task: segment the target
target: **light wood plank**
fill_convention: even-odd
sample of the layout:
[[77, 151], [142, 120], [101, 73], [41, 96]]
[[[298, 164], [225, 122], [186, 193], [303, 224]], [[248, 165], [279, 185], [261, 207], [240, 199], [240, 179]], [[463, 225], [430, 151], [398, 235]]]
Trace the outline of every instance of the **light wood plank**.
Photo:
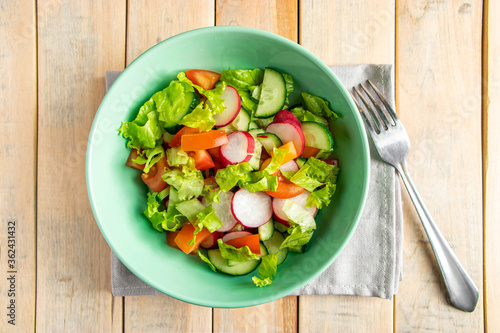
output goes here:
[[[278, 34], [297, 42], [298, 10], [297, 1], [281, 0], [267, 1], [263, 0], [255, 1], [226, 1], [216, 0], [216, 25], [233, 25], [257, 28]], [[269, 332], [295, 332], [297, 328], [297, 297], [289, 296], [273, 302], [258, 306], [241, 309], [214, 309], [213, 319], [215, 332], [254, 332], [258, 330]], [[248, 13], [259, 13], [257, 15]]]
[[[381, 63], [392, 64], [394, 60], [394, 53], [395, 5], [393, 0], [379, 1], [327, 1], [301, 0], [300, 5], [300, 43], [319, 57], [328, 65], [345, 65], [369, 63]], [[344, 296], [299, 296], [299, 331], [304, 332], [364, 332], [368, 331], [379, 332], [391, 332], [393, 328], [393, 301], [373, 298]]]
[[188, 4], [182, 0], [163, 1], [159, 0], [149, 0], [146, 6], [143, 1], [133, 0], [129, 0], [127, 22], [127, 66], [131, 62], [146, 50], [167, 38], [183, 32], [198, 28], [213, 26], [215, 24], [214, 19], [214, 13], [215, 9], [213, 0], [190, 0]]
[[2, 276], [0, 286], [0, 303], [2, 307], [1, 332], [29, 332], [34, 330], [35, 320], [35, 278], [36, 272], [35, 261], [36, 241], [35, 237], [36, 215], [35, 203], [36, 193], [36, 103], [36, 47], [35, 12], [34, 3], [26, 1], [22, 3], [4, 2], [0, 6], [0, 104], [3, 110], [0, 125], [0, 148], [2, 159], [0, 166], [0, 197], [2, 198], [0, 206], [0, 252]]
[[266, 1], [262, 0], [255, 1], [235, 0], [216, 0], [216, 25], [227, 26], [241, 26], [257, 28], [278, 34], [296, 42], [298, 37], [297, 21], [298, 1], [292, 0], [270, 0]]
[[104, 71], [122, 69], [124, 64], [126, 6], [124, 1], [72, 1], [42, 0], [37, 2], [38, 27], [39, 119], [38, 162], [37, 295], [37, 310], [36, 331], [41, 332], [83, 332], [91, 330], [98, 332], [121, 331], [121, 299], [112, 297], [110, 289], [110, 251], [95, 222], [87, 197], [85, 181], [85, 155], [88, 135], [94, 115], [105, 92]]
[[483, 62], [485, 87], [483, 91], [485, 99], [483, 101], [483, 161], [484, 209], [485, 270], [485, 328], [490, 332], [500, 331], [500, 282], [500, 243], [498, 239], [500, 232], [500, 207], [498, 203], [500, 199], [500, 132], [497, 130], [500, 126], [500, 41], [497, 34], [500, 28], [500, 2], [492, 0], [487, 0], [485, 4], [485, 24], [487, 24], [483, 41], [485, 46]]
[[[397, 106], [402, 120], [408, 132], [412, 145], [408, 161], [409, 169], [418, 188], [436, 222], [479, 289], [482, 296], [482, 196], [481, 159], [481, 47], [482, 1], [434, 1], [425, 3], [414, 1], [399, 1], [397, 9], [396, 76], [398, 84]], [[434, 256], [417, 215], [405, 192], [404, 199], [405, 234], [404, 243], [404, 277], [397, 299], [395, 325], [396, 331], [450, 331], [477, 332], [483, 330], [483, 312], [482, 297], [474, 313], [467, 314], [449, 305], [446, 293]]]
[[[190, 1], [188, 7], [184, 0], [166, 1], [157, 0], [151, 1], [145, 6], [143, 1], [129, 1], [127, 20], [127, 65], [142, 53], [164, 39], [185, 31], [214, 25], [214, 2], [210, 0], [202, 0]], [[166, 296], [141, 296], [139, 297], [126, 297], [124, 318], [125, 332], [207, 332], [212, 330], [212, 309], [191, 305]]]

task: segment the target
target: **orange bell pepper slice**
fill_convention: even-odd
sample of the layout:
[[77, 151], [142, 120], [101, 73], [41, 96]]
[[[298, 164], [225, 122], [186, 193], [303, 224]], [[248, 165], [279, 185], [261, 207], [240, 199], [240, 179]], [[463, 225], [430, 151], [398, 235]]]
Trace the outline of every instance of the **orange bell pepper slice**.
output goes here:
[[175, 248], [180, 250], [180, 249], [174, 241], [176, 237], [179, 233], [180, 232], [179, 230], [171, 232], [169, 231], [166, 232], [166, 241], [168, 246]]
[[[279, 170], [274, 173], [270, 176], [278, 176], [278, 185], [276, 191], [266, 191], [267, 194], [273, 197], [277, 198], [286, 199], [294, 197], [306, 191], [305, 189], [291, 182], [285, 177], [281, 173]], [[269, 164], [272, 158], [268, 158], [262, 162], [260, 169], [261, 170], [265, 169]]]
[[318, 148], [313, 147], [305, 146], [302, 155], [305, 158], [315, 157], [319, 152], [321, 150]]
[[177, 235], [174, 240], [175, 243], [181, 250], [187, 254], [194, 252], [196, 252], [201, 242], [202, 242], [209, 237], [210, 233], [207, 229], [203, 228], [201, 231], [196, 234], [195, 239], [194, 245], [187, 244], [193, 239], [194, 235], [195, 228], [191, 223], [186, 223]]
[[169, 147], [177, 147], [181, 146], [181, 139], [183, 135], [188, 134], [196, 134], [201, 132], [198, 128], [193, 128], [185, 126], [184, 126], [177, 132], [169, 143]]
[[[287, 150], [287, 154], [285, 156], [283, 160], [282, 165], [298, 157], [297, 151], [295, 145], [293, 141], [291, 141], [287, 143], [282, 145], [283, 146], [278, 147], [278, 149], [283, 149]], [[273, 152], [271, 152], [271, 157], [273, 154]]]
[[224, 130], [211, 130], [211, 131], [194, 134], [186, 134], [182, 135], [181, 140], [181, 150], [186, 151], [204, 150], [220, 146], [224, 144], [228, 143], [227, 135]]
[[224, 243], [232, 246], [236, 248], [240, 248], [246, 246], [248, 246], [251, 252], [255, 254], [260, 254], [260, 245], [259, 236], [258, 234], [254, 234], [252, 235], [244, 236], [231, 239]]

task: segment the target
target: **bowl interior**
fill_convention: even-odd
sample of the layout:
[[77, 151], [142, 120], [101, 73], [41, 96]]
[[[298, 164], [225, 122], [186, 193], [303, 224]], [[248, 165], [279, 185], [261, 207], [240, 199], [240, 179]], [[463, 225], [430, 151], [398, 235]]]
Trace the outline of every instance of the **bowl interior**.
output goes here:
[[[345, 90], [337, 79], [325, 65], [309, 52], [296, 44], [276, 35], [253, 29], [233, 27], [219, 27], [194, 30], [171, 38], [155, 46], [132, 63], [115, 82], [105, 97], [95, 118], [89, 138], [87, 157], [87, 184], [90, 201], [97, 222], [108, 244], [129, 269], [150, 285], [171, 296], [195, 304], [214, 307], [239, 307], [260, 304], [288, 295], [314, 278], [332, 262], [349, 238], [357, 223], [365, 200], [368, 180], [368, 147], [362, 124]], [[280, 267], [272, 285], [264, 288], [254, 287], [251, 276], [233, 277], [213, 272], [195, 256], [188, 256], [165, 245], [165, 233], [156, 232], [142, 214], [146, 206], [146, 189], [138, 172], [123, 165], [129, 153], [125, 140], [116, 132], [122, 121], [132, 120], [140, 107], [152, 94], [166, 86], [180, 71], [192, 68], [202, 68], [219, 72], [223, 69], [251, 69], [270, 67], [293, 75], [296, 91], [308, 92], [325, 98], [342, 117], [331, 126], [335, 141], [335, 153], [340, 159], [342, 168], [338, 180], [337, 191], [329, 207], [322, 209], [317, 217], [317, 230], [305, 254], [292, 254]]]

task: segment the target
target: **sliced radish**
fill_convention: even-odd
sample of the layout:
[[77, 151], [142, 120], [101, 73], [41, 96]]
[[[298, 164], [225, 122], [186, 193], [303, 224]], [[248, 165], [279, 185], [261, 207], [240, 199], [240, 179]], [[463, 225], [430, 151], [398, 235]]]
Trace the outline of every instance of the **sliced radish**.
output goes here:
[[286, 172], [296, 172], [300, 169], [296, 161], [294, 160], [292, 160], [280, 166], [279, 170]]
[[[216, 231], [222, 232], [226, 232], [232, 229], [236, 226], [237, 222], [233, 215], [231, 211], [231, 205], [234, 193], [230, 191], [228, 192], [223, 192], [219, 193], [220, 203], [209, 203], [214, 207], [214, 211], [217, 216], [222, 222], [223, 226]], [[204, 198], [201, 201], [203, 205], [207, 206], [209, 205]]]
[[306, 191], [296, 196], [289, 199], [285, 199], [273, 198], [272, 206], [275, 219], [286, 226], [289, 226], [289, 220], [287, 216], [283, 211], [282, 208], [286, 200], [290, 200], [292, 201], [310, 213], [314, 217], [317, 211], [317, 206], [307, 207], [306, 206], [307, 199], [311, 193]]
[[270, 220], [273, 214], [271, 197], [267, 193], [261, 192], [256, 192], [252, 193], [245, 189], [239, 189], [233, 197], [231, 208], [234, 216], [243, 226], [250, 228], [256, 228], [264, 224]]
[[276, 134], [284, 144], [289, 143], [287, 142], [293, 141], [297, 150], [298, 156], [302, 155], [305, 145], [305, 139], [301, 127], [293, 123], [275, 123], [273, 122], [266, 127], [266, 132], [268, 132]]
[[233, 231], [235, 232], [230, 232], [226, 234], [222, 237], [222, 240], [224, 243], [232, 239], [238, 238], [240, 237], [252, 235], [253, 234], [248, 231]]
[[208, 249], [215, 248], [217, 245], [217, 240], [222, 237], [223, 233], [221, 232], [216, 231], [212, 233], [204, 240], [204, 241], [200, 243], [200, 246], [206, 249]]
[[255, 149], [255, 140], [252, 135], [247, 132], [241, 131], [237, 131], [232, 133], [227, 136], [228, 142], [227, 144], [221, 146], [220, 151], [221, 162], [226, 166], [230, 164], [236, 164], [244, 162], [248, 162], [252, 157]]
[[221, 97], [224, 101], [225, 108], [223, 112], [219, 114], [214, 114], [215, 126], [218, 127], [225, 126], [231, 123], [236, 117], [239, 113], [241, 109], [241, 100], [239, 94], [236, 89], [231, 86], [227, 85], [225, 89], [221, 95]]
[[298, 119], [291, 111], [287, 110], [280, 110], [275, 116], [273, 120], [273, 123], [291, 123], [301, 127], [301, 123]]

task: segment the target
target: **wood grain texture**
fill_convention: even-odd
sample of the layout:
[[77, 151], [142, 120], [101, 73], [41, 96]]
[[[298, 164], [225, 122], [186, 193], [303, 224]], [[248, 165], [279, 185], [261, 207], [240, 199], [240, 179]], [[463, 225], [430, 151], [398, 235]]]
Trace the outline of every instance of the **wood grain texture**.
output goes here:
[[500, 207], [499, 203], [500, 199], [500, 133], [498, 129], [500, 125], [500, 43], [498, 32], [500, 28], [500, 2], [492, 0], [485, 1], [485, 21], [487, 25], [483, 40], [484, 50], [483, 65], [485, 86], [483, 92], [483, 144], [483, 163], [484, 207], [485, 273], [485, 326], [488, 332], [500, 332], [500, 288], [499, 284], [500, 270], [500, 243], [498, 239], [500, 232]]
[[[477, 285], [482, 296], [482, 208], [481, 145], [481, 35], [482, 1], [399, 1], [397, 9], [397, 52], [396, 56], [397, 102], [400, 117], [408, 132], [412, 145], [408, 161], [408, 167], [429, 210], [458, 257]], [[457, 331], [474, 332], [483, 331], [483, 301], [481, 296], [475, 313], [467, 314], [449, 305], [446, 292], [434, 257], [422, 226], [408, 196], [404, 193], [405, 244], [404, 251], [404, 276], [397, 299], [395, 325], [396, 331], [446, 331], [453, 327]]]
[[12, 2], [0, 3], [0, 103], [2, 107], [2, 119], [0, 123], [0, 150], [1, 154], [0, 173], [0, 195], [2, 199], [0, 205], [0, 267], [2, 272], [0, 281], [0, 299], [1, 309], [0, 332], [28, 332], [34, 330], [35, 320], [35, 290], [36, 216], [35, 211], [36, 189], [36, 123], [37, 119], [36, 108], [37, 103], [36, 92], [36, 45], [35, 10], [33, 2], [16, 3]]
[[370, 1], [364, 0], [360, 1], [322, 0], [301, 0], [300, 5], [300, 44], [318, 56], [328, 65], [350, 65], [366, 63], [384, 64], [393, 63], [395, 42], [394, 37], [395, 32], [394, 13], [395, 4], [393, 0]]
[[[165, 1], [148, 1], [147, 7], [143, 1], [135, 1], [131, 0], [128, 4], [127, 27], [127, 65], [144, 51], [167, 38], [185, 31], [214, 25], [214, 1], [208, 0], [201, 0], [191, 1], [187, 7], [185, 0]], [[127, 332], [207, 332], [212, 331], [212, 309], [191, 305], [176, 300], [167, 296], [143, 296], [139, 297], [125, 297], [124, 327]]]
[[[393, 0], [380, 1], [329, 1], [303, 0], [300, 4], [300, 43], [319, 57], [328, 65], [343, 65], [369, 63], [387, 63], [391, 65], [394, 61], [395, 36], [394, 10], [395, 6]], [[309, 332], [345, 331], [360, 332], [366, 331], [381, 332], [391, 332], [393, 328], [393, 301], [360, 297], [330, 296], [313, 296], [299, 296], [299, 330]]]
[[297, 332], [297, 297], [293, 296], [287, 296], [276, 301], [253, 307], [236, 309], [214, 309], [214, 316], [213, 320], [214, 332], [293, 332]]
[[193, 305], [174, 299], [168, 296], [136, 296], [125, 298], [125, 310], [124, 315], [125, 321], [124, 328], [124, 332], [210, 332], [212, 329], [211, 309]]
[[110, 251], [95, 222], [87, 197], [85, 179], [85, 158], [88, 135], [94, 115], [105, 93], [104, 71], [124, 69], [125, 29], [125, 1], [71, 1], [42, 0], [37, 2], [38, 30], [39, 123], [38, 152], [37, 301], [36, 331], [41, 332], [82, 332], [92, 330], [98, 332], [116, 331], [121, 325], [121, 316], [117, 317], [115, 300], [111, 294], [110, 277]]
[[[263, 0], [255, 1], [224, 1], [216, 0], [216, 25], [230, 25], [257, 28], [278, 34], [297, 42], [298, 8], [296, 1], [282, 0], [267, 1]], [[289, 296], [267, 304], [241, 309], [213, 309], [214, 332], [253, 332], [257, 331], [274, 332], [295, 332], [297, 328], [297, 297]], [[249, 13], [258, 13], [258, 15], [249, 15]]]
[[287, 38], [293, 41], [297, 41], [298, 35], [297, 31], [298, 23], [297, 21], [298, 1], [294, 0], [260, 0], [256, 1], [236, 0], [216, 0], [216, 25], [221, 26], [240, 26], [257, 28], [278, 34]]
[[147, 6], [144, 1], [134, 0], [129, 0], [128, 4], [127, 27], [127, 66], [136, 58], [146, 50], [167, 38], [186, 31], [198, 28], [213, 26], [215, 24], [214, 19], [214, 13], [215, 9], [213, 0], [190, 0], [188, 6], [184, 0], [174, 0], [170, 1], [154, 0], [147, 1]]

